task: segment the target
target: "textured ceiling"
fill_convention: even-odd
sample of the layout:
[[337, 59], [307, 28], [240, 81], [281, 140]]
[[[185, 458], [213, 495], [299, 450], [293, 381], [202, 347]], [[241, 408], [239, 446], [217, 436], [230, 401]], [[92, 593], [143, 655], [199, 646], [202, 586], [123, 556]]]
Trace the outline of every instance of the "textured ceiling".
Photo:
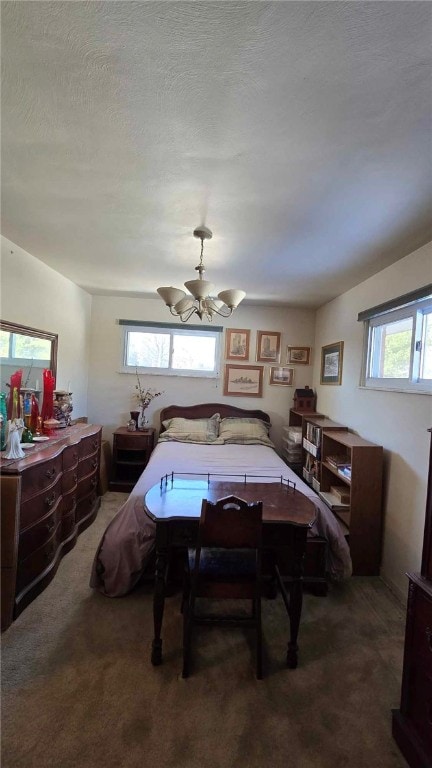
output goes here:
[[212, 2], [2, 2], [2, 234], [91, 293], [154, 295], [158, 285], [177, 285], [194, 278], [200, 245], [191, 232], [202, 222], [212, 229], [215, 237], [205, 245], [206, 276], [217, 289], [243, 287], [249, 300], [309, 307], [317, 307], [431, 239], [432, 168], [431, 162], [431, 53], [432, 5], [427, 2]]

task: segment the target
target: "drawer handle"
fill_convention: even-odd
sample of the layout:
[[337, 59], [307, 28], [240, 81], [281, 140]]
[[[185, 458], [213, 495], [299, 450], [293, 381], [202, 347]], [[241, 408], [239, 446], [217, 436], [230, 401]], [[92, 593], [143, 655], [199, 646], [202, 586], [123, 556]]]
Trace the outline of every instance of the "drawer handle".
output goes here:
[[57, 469], [53, 468], [49, 470], [46, 470], [45, 475], [47, 478], [51, 479], [56, 474], [56, 470]]
[[426, 627], [426, 637], [429, 650], [432, 652], [432, 630], [428, 627]]
[[54, 530], [55, 526], [55, 522], [53, 521], [51, 521], [51, 522], [47, 524], [46, 528], [48, 532], [49, 533], [50, 533]]
[[91, 481], [91, 485], [93, 488], [96, 487], [97, 483], [97, 478], [93, 478]]
[[75, 452], [73, 454], [73, 460], [77, 460], [78, 458], [78, 454], [79, 453]]
[[45, 503], [50, 509], [54, 503], [56, 498], [56, 494], [54, 490], [51, 495], [51, 496], [45, 498]]
[[97, 440], [93, 440], [92, 444], [94, 449], [96, 449], [98, 446], [98, 442]]
[[77, 473], [75, 472], [72, 477], [75, 484], [76, 482], [77, 484], [78, 477]]

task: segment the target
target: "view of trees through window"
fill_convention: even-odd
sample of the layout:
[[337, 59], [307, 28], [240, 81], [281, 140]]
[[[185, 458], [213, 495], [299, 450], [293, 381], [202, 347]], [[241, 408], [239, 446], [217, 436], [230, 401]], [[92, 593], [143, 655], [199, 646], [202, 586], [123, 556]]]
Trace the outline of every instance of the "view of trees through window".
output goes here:
[[392, 379], [400, 386], [409, 388], [418, 384], [422, 387], [430, 388], [432, 381], [432, 313], [431, 300], [427, 299], [419, 302], [412, 307], [403, 307], [378, 316], [371, 321], [369, 334], [368, 381], [375, 383], [385, 379], [390, 387]]
[[408, 378], [410, 370], [411, 342], [412, 336], [412, 318], [405, 319], [391, 323], [378, 330], [383, 334], [382, 345], [382, 370], [379, 375], [388, 378]]
[[134, 331], [128, 330], [127, 335], [125, 361], [126, 366], [142, 368], [162, 368], [175, 370], [213, 372], [216, 365], [216, 337], [214, 333], [188, 333], [140, 331]]
[[15, 334], [8, 331], [0, 330], [0, 354], [2, 358], [7, 359], [32, 360], [45, 361], [49, 362], [51, 357], [51, 340], [20, 334]]

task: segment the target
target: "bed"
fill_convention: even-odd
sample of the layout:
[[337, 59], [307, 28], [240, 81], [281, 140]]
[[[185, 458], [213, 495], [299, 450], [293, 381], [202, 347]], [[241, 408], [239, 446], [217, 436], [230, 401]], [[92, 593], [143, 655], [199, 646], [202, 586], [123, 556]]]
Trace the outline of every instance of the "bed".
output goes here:
[[158, 442], [146, 467], [128, 498], [106, 528], [96, 552], [91, 573], [90, 586], [111, 597], [121, 597], [133, 589], [151, 563], [155, 544], [155, 524], [146, 514], [144, 500], [146, 492], [164, 476], [173, 473], [181, 475], [214, 473], [220, 479], [244, 481], [244, 476], [259, 478], [259, 482], [276, 482], [282, 477], [295, 483], [297, 489], [312, 499], [316, 507], [317, 516], [308, 538], [304, 581], [315, 587], [316, 592], [326, 594], [327, 578], [339, 580], [350, 577], [352, 571], [351, 560], [345, 531], [343, 526], [314, 491], [295, 474], [276, 453], [269, 434], [270, 422], [268, 414], [260, 410], [244, 409], [221, 403], [208, 403], [191, 406], [170, 406], [160, 411], [161, 428]]

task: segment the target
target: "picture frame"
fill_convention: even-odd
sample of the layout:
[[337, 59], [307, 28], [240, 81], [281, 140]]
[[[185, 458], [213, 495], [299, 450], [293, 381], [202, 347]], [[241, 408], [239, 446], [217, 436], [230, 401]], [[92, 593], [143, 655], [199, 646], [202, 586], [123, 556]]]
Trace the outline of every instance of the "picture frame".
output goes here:
[[225, 358], [229, 360], [242, 360], [246, 361], [249, 360], [250, 338], [250, 330], [246, 329], [239, 329], [227, 328], [225, 338]]
[[311, 347], [295, 346], [287, 346], [287, 356], [286, 360], [287, 364], [304, 365], [309, 365], [310, 363]]
[[281, 366], [270, 366], [269, 373], [269, 382], [271, 385], [286, 386], [293, 386], [294, 378], [294, 369], [289, 367]]
[[335, 343], [323, 346], [321, 352], [321, 367], [320, 384], [340, 385], [342, 380], [343, 356], [344, 341], [340, 341]]
[[257, 345], [256, 358], [257, 362], [278, 363], [280, 360], [281, 338], [281, 332], [265, 331], [257, 331]]
[[223, 394], [227, 396], [256, 397], [262, 397], [263, 393], [263, 366], [245, 365], [226, 364], [224, 375], [224, 389]]

